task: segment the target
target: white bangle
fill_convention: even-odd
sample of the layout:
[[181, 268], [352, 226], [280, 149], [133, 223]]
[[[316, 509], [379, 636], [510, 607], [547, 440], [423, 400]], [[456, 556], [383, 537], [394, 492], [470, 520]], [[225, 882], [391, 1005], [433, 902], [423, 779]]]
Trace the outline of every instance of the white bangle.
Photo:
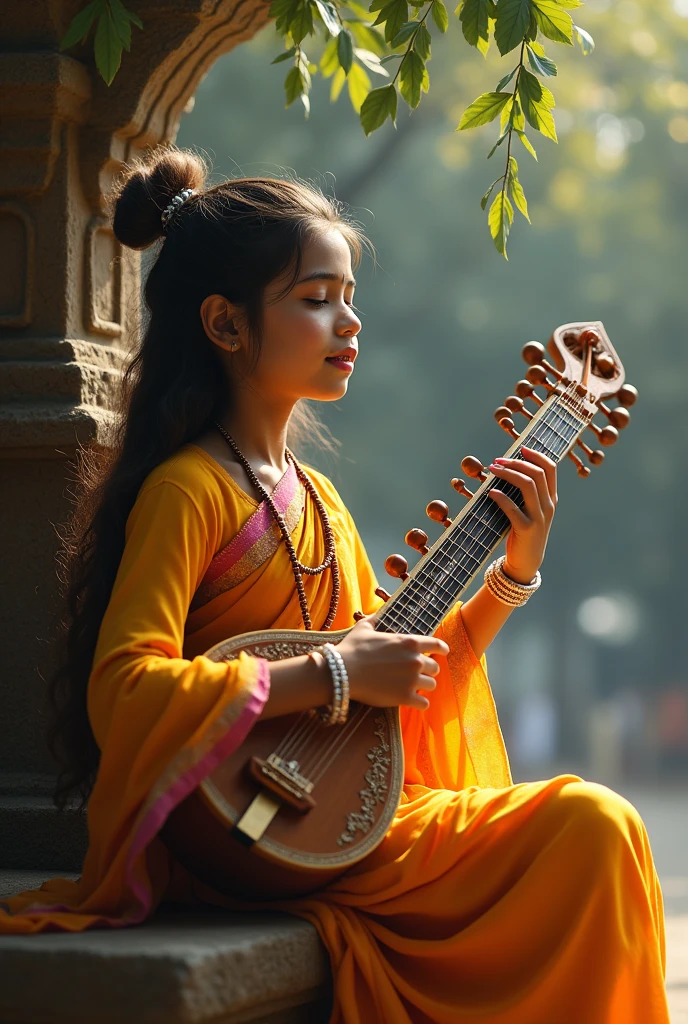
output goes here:
[[333, 699], [331, 704], [321, 710], [321, 716], [327, 725], [343, 724], [347, 719], [349, 707], [349, 684], [348, 675], [343, 657], [329, 641], [314, 650], [323, 655], [330, 671], [333, 685]]
[[499, 602], [511, 607], [519, 607], [525, 604], [533, 593], [540, 587], [542, 580], [538, 570], [532, 583], [528, 584], [517, 583], [504, 573], [503, 568], [506, 556], [502, 556], [491, 563], [485, 571], [484, 580], [486, 587]]

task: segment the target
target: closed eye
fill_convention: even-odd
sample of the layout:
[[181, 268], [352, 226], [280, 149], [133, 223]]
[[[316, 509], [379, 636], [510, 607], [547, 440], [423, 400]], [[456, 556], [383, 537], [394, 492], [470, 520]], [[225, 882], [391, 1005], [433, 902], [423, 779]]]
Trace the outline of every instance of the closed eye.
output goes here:
[[[328, 300], [318, 300], [307, 298], [306, 297], [305, 301], [319, 308], [323, 305], [328, 304]], [[359, 312], [358, 308], [352, 303], [346, 303], [349, 307], [353, 309], [354, 311]]]

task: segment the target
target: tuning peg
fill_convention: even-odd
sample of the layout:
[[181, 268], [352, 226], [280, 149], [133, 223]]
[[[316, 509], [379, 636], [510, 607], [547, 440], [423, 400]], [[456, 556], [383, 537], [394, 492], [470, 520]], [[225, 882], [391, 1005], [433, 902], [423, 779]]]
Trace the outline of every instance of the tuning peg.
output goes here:
[[603, 462], [605, 457], [603, 452], [599, 450], [592, 450], [582, 439], [578, 439], [576, 443], [578, 446], [584, 450], [589, 460], [592, 465], [599, 465]]
[[544, 400], [535, 392], [533, 384], [529, 380], [523, 379], [517, 382], [515, 390], [516, 391], [516, 395], [524, 399], [527, 398], [531, 398], [540, 406], [544, 405]]
[[514, 420], [508, 415], [501, 418], [499, 422], [500, 427], [516, 439], [520, 436], [519, 432], [516, 430]]
[[533, 415], [527, 408], [522, 398], [521, 398], [516, 395], [513, 395], [506, 398], [504, 405], [510, 413], [519, 413], [523, 415], [528, 419], [532, 419]]
[[625, 383], [618, 391], [615, 396], [620, 404], [625, 407], [630, 407], [634, 405], [638, 398], [638, 390], [633, 386]]
[[615, 444], [619, 437], [618, 431], [615, 427], [610, 425], [601, 428], [593, 422], [589, 422], [588, 426], [595, 434], [602, 445], [606, 447]]
[[554, 390], [555, 386], [547, 377], [547, 372], [544, 366], [540, 364], [536, 364], [529, 367], [526, 376], [527, 380], [534, 385], [545, 387], [549, 391]]
[[573, 452], [569, 452], [568, 457], [573, 461], [576, 466], [578, 475], [583, 478], [589, 476], [591, 471], [589, 467], [584, 464]]
[[612, 356], [609, 353], [603, 352], [595, 357], [594, 362], [595, 368], [600, 374], [605, 375], [610, 374], [615, 368], [616, 364]]
[[482, 482], [487, 478], [487, 473], [486, 469], [476, 457], [472, 456], [466, 456], [461, 463], [461, 467], [466, 474], [471, 478], [478, 479]]
[[558, 381], [564, 380], [563, 374], [554, 367], [546, 358], [546, 351], [543, 345], [536, 341], [531, 341], [524, 346], [522, 350], [522, 356], [525, 362], [531, 366], [540, 365]]
[[404, 557], [398, 554], [391, 554], [386, 560], [384, 564], [385, 570], [390, 576], [401, 579], [402, 581], [407, 579], [409, 575], [408, 570], [408, 562]]
[[630, 421], [630, 414], [627, 408], [623, 406], [619, 406], [615, 408], [611, 408], [607, 406], [600, 400], [597, 404], [599, 409], [608, 419], [612, 425], [618, 429], [625, 429], [628, 425]]
[[467, 488], [463, 479], [457, 478], [453, 478], [451, 481], [451, 487], [469, 500], [473, 497], [473, 493]]
[[383, 587], [379, 586], [375, 590], [375, 594], [383, 600], [385, 601], [390, 600], [391, 596]]
[[353, 613], [353, 617], [356, 622], [360, 621], [365, 618], [365, 614], [361, 611], [357, 611]]
[[441, 523], [446, 528], [450, 526], [453, 521], [448, 517], [449, 509], [446, 503], [437, 499], [430, 502], [426, 508], [426, 513], [431, 520]]
[[498, 424], [502, 418], [511, 416], [511, 411], [506, 405], [502, 405], [496, 409], [493, 415]]
[[405, 542], [411, 547], [420, 552], [421, 555], [425, 555], [429, 550], [427, 546], [428, 536], [425, 532], [417, 528], [415, 528], [408, 531], [405, 537]]

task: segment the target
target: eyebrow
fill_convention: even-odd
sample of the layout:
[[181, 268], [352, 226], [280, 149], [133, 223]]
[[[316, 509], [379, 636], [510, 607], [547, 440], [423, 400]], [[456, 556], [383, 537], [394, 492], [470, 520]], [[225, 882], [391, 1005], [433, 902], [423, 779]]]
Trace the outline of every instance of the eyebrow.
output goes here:
[[[341, 280], [335, 273], [317, 271], [300, 279], [297, 283], [298, 284], [304, 283], [309, 281], [318, 280], [338, 281]], [[355, 287], [357, 282], [353, 279], [349, 279], [346, 283], [347, 286]]]

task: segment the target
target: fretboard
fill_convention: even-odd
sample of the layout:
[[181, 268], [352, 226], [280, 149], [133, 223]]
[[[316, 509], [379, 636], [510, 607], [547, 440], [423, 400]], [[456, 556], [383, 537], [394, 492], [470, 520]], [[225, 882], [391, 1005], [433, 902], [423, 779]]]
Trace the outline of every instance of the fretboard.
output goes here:
[[[376, 628], [383, 631], [431, 635], [445, 615], [460, 597], [507, 533], [510, 525], [507, 516], [487, 493], [491, 489], [501, 490], [523, 508], [522, 494], [517, 487], [489, 474], [474, 496], [425, 556], [416, 565], [408, 578], [381, 610]], [[566, 456], [590, 420], [568, 393], [562, 396], [554, 394], [544, 403], [506, 454], [512, 458], [522, 458], [521, 446], [542, 452], [557, 463]]]

